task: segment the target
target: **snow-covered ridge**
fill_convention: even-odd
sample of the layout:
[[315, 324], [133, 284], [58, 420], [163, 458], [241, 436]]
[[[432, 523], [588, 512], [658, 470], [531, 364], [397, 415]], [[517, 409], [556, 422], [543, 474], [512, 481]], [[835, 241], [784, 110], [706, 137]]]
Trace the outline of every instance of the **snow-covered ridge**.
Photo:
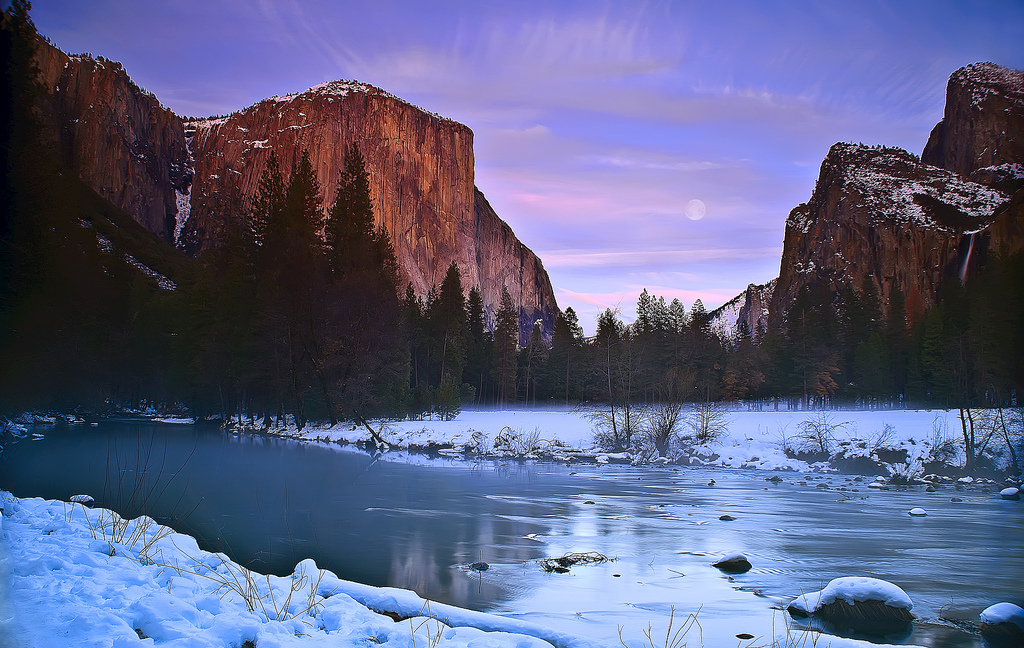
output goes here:
[[[712, 331], [723, 339], [733, 339], [739, 331], [740, 320], [745, 314], [749, 321], [750, 317], [745, 311], [746, 304], [752, 301], [751, 308], [756, 308], [759, 302], [760, 308], [756, 320], [766, 327], [769, 313], [768, 308], [777, 282], [777, 278], [762, 285], [751, 284], [741, 293], [718, 308], [709, 313], [709, 319]], [[749, 329], [749, 335], [754, 335], [756, 331], [756, 325]]]
[[905, 223], [948, 231], [958, 229], [937, 221], [922, 204], [930, 199], [954, 208], [967, 217], [978, 221], [977, 228], [987, 226], [985, 220], [1010, 198], [1004, 192], [964, 179], [950, 171], [921, 163], [916, 155], [895, 147], [881, 147], [838, 142], [830, 150], [824, 162], [810, 203], [796, 207], [787, 218], [787, 228], [806, 233], [814, 224], [811, 214], [814, 210], [812, 206], [823, 201], [827, 187], [838, 185], [847, 201], [854, 201], [854, 207], [866, 209], [876, 223]]
[[993, 94], [1006, 96], [1013, 101], [1024, 101], [1024, 71], [1003, 67], [990, 62], [983, 62], [968, 65], [955, 71], [950, 78], [951, 83], [970, 89], [973, 107], [978, 107], [986, 97]]
[[[353, 80], [336, 80], [319, 84], [303, 91], [282, 95], [276, 95], [259, 101], [229, 115], [202, 119], [190, 119], [185, 121], [192, 128], [206, 129], [225, 124], [233, 116], [247, 113], [254, 109], [275, 104], [289, 105], [296, 101], [308, 100], [322, 98], [330, 102], [344, 98], [353, 93], [384, 97], [405, 105], [441, 121], [451, 123], [459, 123], [452, 119], [424, 109], [376, 86]], [[306, 117], [301, 112], [299, 116]]]

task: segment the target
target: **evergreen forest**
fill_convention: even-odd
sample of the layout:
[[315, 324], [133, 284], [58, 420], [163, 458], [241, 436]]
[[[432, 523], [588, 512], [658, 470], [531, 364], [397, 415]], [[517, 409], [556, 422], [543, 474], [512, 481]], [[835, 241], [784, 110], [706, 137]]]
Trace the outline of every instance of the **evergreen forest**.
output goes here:
[[804, 288], [789, 311], [783, 331], [739, 330], [728, 340], [713, 333], [709, 314], [698, 299], [691, 307], [644, 292], [639, 297], [636, 320], [628, 324], [610, 308], [599, 317], [594, 337], [586, 337], [571, 307], [558, 314], [552, 330], [520, 330], [520, 316], [506, 291], [496, 312], [487, 313], [479, 288], [465, 285], [457, 265], [423, 298], [403, 284], [387, 231], [375, 224], [367, 170], [357, 147], [344, 152], [345, 170], [330, 204], [321, 204], [321, 186], [306, 154], [284, 178], [273, 156], [251, 201], [230, 188], [214, 199], [225, 223], [213, 246], [197, 258], [187, 257], [92, 191], [68, 170], [34, 108], [41, 94], [32, 60], [33, 28], [25, 2], [15, 2], [4, 16], [2, 31], [2, 214], [0, 218], [0, 415], [30, 410], [95, 411], [145, 407], [180, 408], [199, 418], [269, 420], [292, 416], [300, 428], [309, 420], [335, 421], [362, 417], [453, 416], [469, 405], [762, 401], [784, 399], [811, 404], [961, 407], [1017, 405], [1024, 382], [1024, 256], [991, 259], [963, 284], [954, 273], [943, 284], [938, 305], [911, 324], [897, 289], [885, 308], [869, 282], [839, 290]]

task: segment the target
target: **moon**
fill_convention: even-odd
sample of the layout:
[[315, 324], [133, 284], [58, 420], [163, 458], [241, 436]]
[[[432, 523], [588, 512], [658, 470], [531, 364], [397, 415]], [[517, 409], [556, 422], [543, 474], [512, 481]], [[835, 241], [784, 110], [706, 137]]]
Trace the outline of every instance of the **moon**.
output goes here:
[[704, 202], [698, 199], [694, 199], [689, 201], [685, 210], [685, 216], [692, 221], [699, 221], [705, 216], [706, 210], [706, 206]]

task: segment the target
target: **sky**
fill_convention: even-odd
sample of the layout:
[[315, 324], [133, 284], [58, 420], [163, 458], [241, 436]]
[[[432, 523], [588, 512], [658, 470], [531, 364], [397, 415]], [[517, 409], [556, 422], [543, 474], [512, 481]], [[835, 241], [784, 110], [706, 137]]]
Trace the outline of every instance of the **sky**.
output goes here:
[[35, 0], [32, 15], [39, 31], [67, 53], [89, 53], [122, 62], [131, 77], [179, 115], [204, 116], [234, 112], [269, 96], [292, 93], [333, 79], [354, 79], [378, 86], [416, 105], [466, 124], [475, 132], [476, 184], [521, 240], [543, 259], [561, 309], [572, 306], [588, 334], [607, 307], [631, 322], [640, 290], [713, 309], [740, 293], [750, 283], [762, 284], [778, 275], [787, 214], [810, 197], [821, 162], [831, 145], [839, 141], [898, 146], [919, 154], [943, 111], [946, 81], [957, 67], [984, 60], [1024, 70], [1024, 2], [917, 0], [839, 2], [751, 0], [715, 2], [664, 1], [454, 0], [168, 0]]

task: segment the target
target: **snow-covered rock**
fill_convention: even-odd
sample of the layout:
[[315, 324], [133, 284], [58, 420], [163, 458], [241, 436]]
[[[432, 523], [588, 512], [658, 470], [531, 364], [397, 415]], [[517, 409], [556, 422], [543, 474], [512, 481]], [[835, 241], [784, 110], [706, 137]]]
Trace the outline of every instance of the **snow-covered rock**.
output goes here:
[[752, 565], [744, 554], [736, 552], [724, 555], [711, 565], [724, 572], [736, 574], [745, 572], [750, 570]]
[[920, 507], [916, 507], [911, 509], [908, 513], [909, 515], [917, 517], [922, 517], [927, 515], [926, 510]]
[[1002, 499], [1013, 500], [1020, 500], [1020, 489], [1014, 487], [1010, 487], [1004, 489], [1000, 491], [1000, 495]]
[[1012, 623], [1024, 631], [1024, 609], [1014, 604], [1006, 602], [1002, 602], [993, 605], [987, 608], [981, 613], [980, 618], [981, 622], [986, 624], [993, 625], [1003, 623]]
[[1014, 604], [1002, 601], [987, 608], [980, 615], [980, 628], [982, 635], [990, 645], [1001, 647], [1019, 646], [1024, 645], [1024, 609]]
[[914, 618], [910, 611], [914, 607], [910, 598], [898, 585], [883, 580], [867, 577], [843, 577], [832, 580], [823, 590], [796, 597], [786, 608], [795, 617], [815, 616], [843, 629], [850, 628], [869, 633], [882, 634], [894, 631], [904, 626]]

